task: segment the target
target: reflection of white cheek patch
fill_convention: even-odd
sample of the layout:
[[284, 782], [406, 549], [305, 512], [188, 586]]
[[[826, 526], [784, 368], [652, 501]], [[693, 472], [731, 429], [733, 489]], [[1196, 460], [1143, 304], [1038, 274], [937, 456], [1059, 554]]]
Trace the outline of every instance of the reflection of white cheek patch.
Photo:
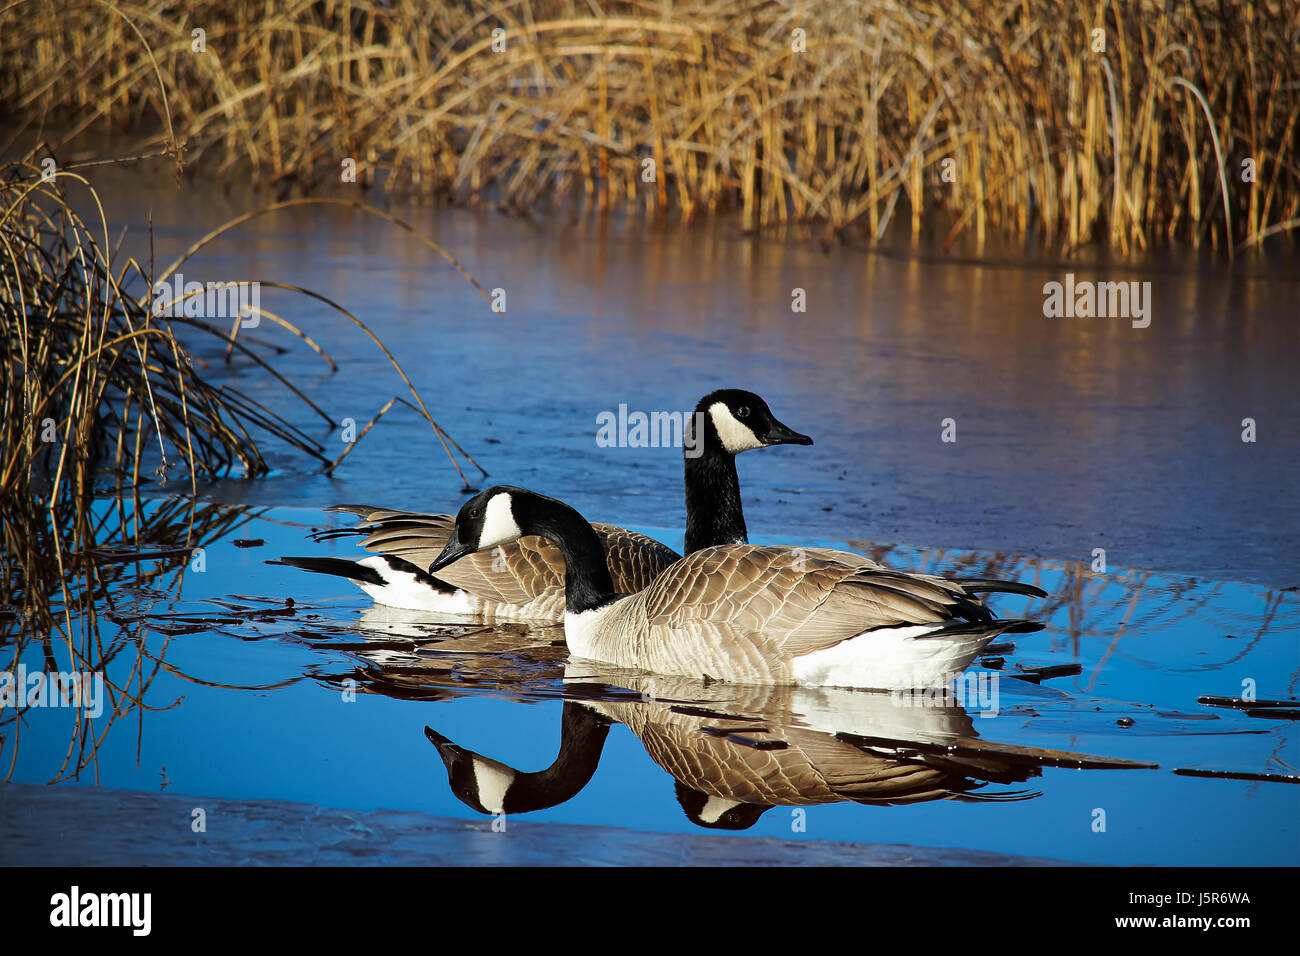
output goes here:
[[479, 550], [515, 540], [523, 535], [513, 517], [509, 494], [499, 494], [491, 499], [487, 505], [482, 532], [478, 544]]
[[709, 407], [709, 413], [725, 450], [733, 455], [743, 451], [762, 447], [762, 444], [752, 430], [735, 418], [724, 403], [717, 402]]
[[725, 813], [739, 806], [739, 801], [729, 800], [710, 796], [698, 814], [699, 819], [703, 822], [711, 824], [717, 823]]
[[505, 768], [493, 765], [483, 760], [474, 760], [474, 773], [479, 803], [488, 813], [498, 813], [502, 811], [505, 796], [514, 778], [514, 774]]

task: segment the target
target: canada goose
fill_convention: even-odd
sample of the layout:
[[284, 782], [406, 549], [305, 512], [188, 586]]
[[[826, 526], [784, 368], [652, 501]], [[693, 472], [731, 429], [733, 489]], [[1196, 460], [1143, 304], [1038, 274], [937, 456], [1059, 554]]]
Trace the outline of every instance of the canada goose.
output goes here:
[[[981, 799], [965, 795], [989, 782], [1021, 782], [1036, 774], [1038, 768], [985, 754], [978, 759], [947, 756], [917, 756], [907, 748], [911, 740], [975, 743], [970, 718], [959, 708], [917, 708], [909, 732], [893, 747], [862, 748], [838, 739], [833, 732], [807, 727], [791, 706], [791, 688], [749, 687], [743, 699], [721, 704], [727, 711], [675, 704], [675, 700], [619, 703], [565, 700], [559, 750], [549, 767], [529, 773], [460, 746], [429, 726], [424, 735], [438, 750], [452, 791], [462, 803], [483, 814], [534, 812], [561, 804], [579, 794], [596, 773], [611, 722], [624, 723], [642, 743], [651, 759], [673, 778], [675, 795], [686, 817], [698, 826], [714, 829], [747, 829], [774, 806], [808, 806], [839, 802], [888, 805], [947, 799]], [[873, 694], [876, 714], [888, 721], [901, 710], [885, 695]], [[982, 799], [1021, 799], [1035, 794], [994, 794]], [[764, 718], [752, 733], [742, 721], [753, 721], [758, 713]], [[748, 732], [763, 739], [757, 743], [742, 736]]]
[[[474, 616], [487, 621], [561, 621], [564, 614], [564, 564], [557, 547], [535, 537], [503, 543], [490, 554], [468, 557], [434, 577], [424, 569], [442, 550], [454, 525], [454, 517], [342, 504], [330, 509], [360, 516], [363, 527], [318, 533], [316, 540], [367, 533], [363, 546], [377, 555], [357, 561], [325, 557], [285, 557], [276, 563], [349, 578], [381, 605], [425, 611]], [[708, 546], [748, 541], [734, 456], [747, 450], [784, 444], [811, 445], [813, 441], [776, 420], [763, 398], [745, 390], [723, 389], [702, 397], [684, 432], [684, 478], [687, 516], [685, 546], [688, 553]], [[595, 524], [616, 589], [627, 594], [641, 590], [681, 556], [653, 539], [612, 525]], [[702, 438], [694, 429], [702, 423]]]
[[[1151, 764], [981, 740], [969, 713], [959, 705], [900, 707], [892, 696], [837, 688], [711, 684], [686, 678], [606, 675], [588, 662], [568, 667], [565, 688], [579, 695], [565, 700], [558, 755], [546, 770], [528, 773], [459, 746], [430, 727], [424, 730], [444, 763], [451, 789], [462, 802], [481, 813], [523, 813], [554, 806], [578, 794], [596, 771], [610, 723], [623, 723], [640, 741], [653, 761], [673, 778], [677, 800], [688, 819], [703, 828], [744, 830], [774, 806], [807, 806], [841, 802], [881, 805], [909, 804], [942, 799], [987, 802], [1027, 799], [1033, 791], [979, 793], [986, 783], [1017, 784], [1039, 775], [1042, 765], [1098, 769], [1150, 769]], [[603, 691], [592, 694], [574, 680], [598, 683]]]
[[[888, 570], [864, 561], [842, 561], [817, 551], [738, 544], [704, 548], [666, 567], [644, 591], [620, 597], [607, 565], [601, 537], [573, 508], [555, 499], [512, 486], [495, 486], [477, 494], [462, 507], [442, 553], [428, 567], [432, 574], [463, 557], [533, 534], [556, 544], [565, 564], [565, 636], [570, 652], [579, 657], [660, 673], [752, 683], [791, 683], [888, 689], [939, 686], [952, 679], [998, 634], [1040, 631], [1042, 623], [1020, 620], [999, 620], [960, 584]], [[981, 582], [981, 589], [1031, 593], [1038, 591], [1013, 582]]]

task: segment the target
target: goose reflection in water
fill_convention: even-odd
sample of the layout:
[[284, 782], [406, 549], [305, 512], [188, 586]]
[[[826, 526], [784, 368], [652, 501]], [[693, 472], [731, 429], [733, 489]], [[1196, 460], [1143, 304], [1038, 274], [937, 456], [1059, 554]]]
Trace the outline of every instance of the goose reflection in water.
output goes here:
[[610, 727], [621, 722], [638, 738], [653, 761], [674, 779], [677, 799], [688, 819], [703, 828], [740, 830], [752, 827], [762, 814], [776, 806], [807, 806], [843, 802], [880, 805], [912, 804], [936, 800], [991, 801], [1025, 800], [1040, 795], [1031, 790], [978, 793], [986, 785], [1020, 783], [1040, 774], [1043, 765], [1096, 769], [1146, 769], [1156, 765], [1066, 752], [993, 743], [977, 737], [971, 717], [961, 706], [902, 706], [897, 695], [828, 688], [722, 685], [676, 678], [604, 674], [586, 662], [571, 662], [567, 668], [559, 753], [546, 769], [529, 773], [461, 747], [431, 727], [424, 730], [443, 761], [452, 791], [466, 806], [486, 815], [527, 813], [555, 806], [576, 796], [595, 774]]

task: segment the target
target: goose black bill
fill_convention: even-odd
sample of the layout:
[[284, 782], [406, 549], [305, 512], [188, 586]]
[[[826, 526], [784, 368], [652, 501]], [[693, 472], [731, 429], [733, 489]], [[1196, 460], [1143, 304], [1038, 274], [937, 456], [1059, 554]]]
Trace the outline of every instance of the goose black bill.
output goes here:
[[758, 436], [760, 441], [767, 445], [789, 444], [810, 446], [814, 444], [813, 439], [808, 436], [796, 432], [779, 422], [773, 421], [763, 434]]
[[453, 537], [447, 543], [437, 558], [429, 565], [428, 573], [432, 574], [445, 567], [468, 554], [472, 553], [476, 550], [472, 545], [460, 541]]

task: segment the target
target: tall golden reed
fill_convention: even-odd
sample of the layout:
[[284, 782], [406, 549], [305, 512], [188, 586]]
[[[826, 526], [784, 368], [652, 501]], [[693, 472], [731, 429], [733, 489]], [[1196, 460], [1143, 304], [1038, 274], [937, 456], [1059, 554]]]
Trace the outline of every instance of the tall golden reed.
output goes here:
[[1051, 3], [1038, 0], [741, 2], [737, 0], [512, 0], [482, 3], [412, 0], [142, 2], [25, 0], [0, 12], [0, 95], [25, 121], [66, 123], [65, 145], [96, 124], [135, 132], [146, 144], [180, 143], [188, 166], [294, 188], [338, 179], [344, 159], [356, 160], [361, 179], [432, 196], [493, 199], [520, 210], [576, 197], [596, 208], [672, 209], [685, 216], [737, 207], [751, 229], [795, 221], [880, 235], [901, 215], [913, 227], [1033, 236], [1066, 250], [1097, 241], [1125, 251], [1171, 240], [1232, 250], [1300, 225], [1299, 84], [1294, 63], [1300, 8], [1296, 0], [1217, 0]]

